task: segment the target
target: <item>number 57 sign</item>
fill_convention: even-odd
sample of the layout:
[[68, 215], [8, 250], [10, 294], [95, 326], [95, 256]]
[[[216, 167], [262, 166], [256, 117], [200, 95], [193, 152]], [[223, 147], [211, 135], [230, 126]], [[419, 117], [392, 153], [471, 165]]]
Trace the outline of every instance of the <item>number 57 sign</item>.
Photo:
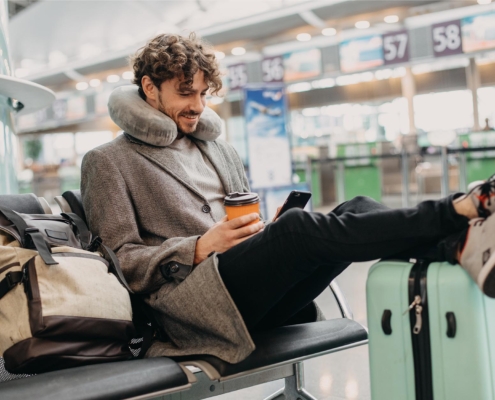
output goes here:
[[383, 44], [383, 49], [384, 65], [387, 65], [401, 63], [409, 61], [409, 36], [407, 30], [403, 30], [385, 34], [382, 36]]

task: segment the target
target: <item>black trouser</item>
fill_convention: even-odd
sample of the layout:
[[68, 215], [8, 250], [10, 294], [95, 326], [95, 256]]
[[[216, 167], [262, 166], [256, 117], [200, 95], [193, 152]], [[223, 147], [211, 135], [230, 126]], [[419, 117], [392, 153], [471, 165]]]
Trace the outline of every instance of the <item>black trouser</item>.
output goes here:
[[262, 232], [219, 255], [219, 271], [228, 290], [239, 310], [249, 330], [259, 330], [281, 325], [312, 301], [352, 262], [368, 261], [400, 254], [415, 258], [427, 252], [439, 260], [454, 262], [457, 245], [468, 225], [468, 218], [456, 213], [452, 204], [453, 196], [441, 200], [421, 202], [417, 207], [404, 209], [390, 209], [366, 197], [358, 197], [339, 206], [327, 215], [294, 209], [288, 211], [274, 223], [268, 224]]

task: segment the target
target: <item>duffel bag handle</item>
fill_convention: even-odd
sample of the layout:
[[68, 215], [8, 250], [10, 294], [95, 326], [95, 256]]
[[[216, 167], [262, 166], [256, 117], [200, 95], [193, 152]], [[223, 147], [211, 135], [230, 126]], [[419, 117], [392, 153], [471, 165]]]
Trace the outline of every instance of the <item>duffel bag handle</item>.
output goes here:
[[122, 285], [127, 289], [129, 293], [133, 293], [126, 280], [121, 269], [120, 264], [116, 255], [110, 248], [102, 243], [101, 244], [102, 247], [108, 255], [110, 259], [110, 264], [113, 268], [112, 267], [113, 271], [112, 271]]
[[[21, 241], [21, 246], [28, 248], [28, 244], [32, 244], [38, 252], [46, 265], [54, 265], [58, 264], [51, 255], [51, 251], [44, 238], [37, 228], [30, 228], [19, 214], [10, 209], [0, 206], [0, 210], [5, 216], [8, 219], [14, 224], [19, 232]], [[28, 237], [31, 243], [26, 240]]]

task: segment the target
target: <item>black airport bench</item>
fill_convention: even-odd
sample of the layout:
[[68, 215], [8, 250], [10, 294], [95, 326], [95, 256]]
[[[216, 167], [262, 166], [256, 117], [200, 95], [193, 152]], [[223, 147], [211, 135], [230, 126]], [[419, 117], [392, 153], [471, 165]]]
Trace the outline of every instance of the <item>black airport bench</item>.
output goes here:
[[[30, 376], [19, 376], [8, 374], [3, 368], [3, 360], [0, 358], [0, 399], [40, 399], [102, 400], [109, 399], [148, 399], [152, 398], [193, 400], [209, 397], [284, 378], [286, 385], [267, 399], [315, 399], [304, 388], [303, 361], [309, 359], [365, 344], [369, 341], [366, 328], [352, 319], [352, 313], [336, 282], [332, 282], [330, 288], [336, 299], [342, 314], [341, 318], [282, 327], [252, 335], [257, 349], [243, 361], [237, 364], [230, 364], [212, 356], [201, 355], [176, 360], [165, 357], [142, 359], [79, 367]], [[44, 213], [39, 201], [33, 194], [0, 196], [0, 205], [25, 213]], [[63, 212], [74, 212], [85, 220], [80, 191], [69, 191], [56, 198]]]

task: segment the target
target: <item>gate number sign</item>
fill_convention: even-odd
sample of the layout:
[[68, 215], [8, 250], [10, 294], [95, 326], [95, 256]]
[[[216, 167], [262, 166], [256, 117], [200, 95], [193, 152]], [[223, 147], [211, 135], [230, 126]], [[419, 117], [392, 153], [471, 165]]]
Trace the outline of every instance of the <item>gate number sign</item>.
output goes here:
[[245, 64], [239, 64], [235, 65], [228, 66], [228, 71], [229, 89], [234, 90], [243, 88], [248, 82], [247, 70]]
[[461, 20], [456, 20], [432, 25], [432, 29], [433, 47], [435, 56], [439, 57], [463, 53], [462, 47]]
[[263, 76], [263, 82], [283, 82], [284, 78], [284, 73], [283, 56], [276, 56], [274, 57], [269, 57], [263, 59], [261, 64]]
[[384, 34], [383, 37], [383, 48], [384, 64], [387, 65], [405, 62], [409, 61], [409, 36], [407, 30], [402, 30], [404, 31], [400, 31]]

